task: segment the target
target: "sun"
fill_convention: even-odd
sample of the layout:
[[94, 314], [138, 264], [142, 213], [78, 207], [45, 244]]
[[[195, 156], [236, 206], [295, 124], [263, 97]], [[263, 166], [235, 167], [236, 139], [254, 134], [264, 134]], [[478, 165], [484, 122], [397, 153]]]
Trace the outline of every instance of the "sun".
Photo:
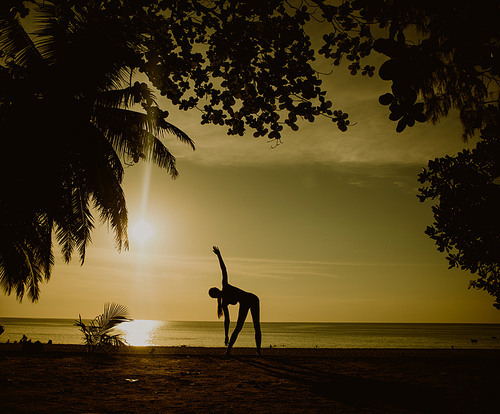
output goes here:
[[130, 232], [131, 238], [137, 242], [141, 245], [143, 245], [150, 240], [153, 234], [153, 229], [149, 223], [142, 219], [138, 221], [131, 227]]

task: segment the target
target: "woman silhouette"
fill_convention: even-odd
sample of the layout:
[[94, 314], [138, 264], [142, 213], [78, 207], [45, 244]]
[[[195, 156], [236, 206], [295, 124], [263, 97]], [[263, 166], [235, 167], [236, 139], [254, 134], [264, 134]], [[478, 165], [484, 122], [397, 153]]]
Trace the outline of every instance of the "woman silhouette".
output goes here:
[[[213, 251], [218, 257], [222, 273], [222, 291], [215, 287], [209, 288], [209, 296], [213, 298], [217, 298], [217, 313], [219, 318], [224, 314], [225, 342], [227, 346], [226, 355], [229, 355], [232, 348], [243, 326], [249, 310], [251, 313], [255, 331], [255, 339], [258, 356], [261, 352], [260, 308], [259, 298], [254, 294], [242, 290], [229, 284], [228, 281], [227, 271], [218, 246], [213, 246]], [[236, 305], [239, 301], [239, 310], [237, 324], [229, 340], [228, 335], [230, 320], [228, 305]]]

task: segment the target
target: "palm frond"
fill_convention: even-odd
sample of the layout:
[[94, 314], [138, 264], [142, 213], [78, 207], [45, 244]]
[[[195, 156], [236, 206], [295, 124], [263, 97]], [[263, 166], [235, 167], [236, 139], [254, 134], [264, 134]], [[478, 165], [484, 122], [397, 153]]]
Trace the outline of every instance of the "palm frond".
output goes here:
[[112, 329], [122, 322], [127, 322], [132, 320], [129, 317], [129, 311], [126, 306], [114, 303], [106, 303], [104, 306], [104, 310], [103, 314], [99, 316], [99, 325], [104, 333], [108, 333]]
[[104, 135], [94, 125], [89, 125], [84, 136], [86, 145], [82, 146], [80, 154], [86, 167], [85, 174], [90, 195], [96, 208], [100, 214], [101, 220], [109, 223], [114, 232], [116, 245], [119, 250], [123, 248], [128, 249], [127, 226], [127, 210], [124, 192], [121, 186], [123, 175], [123, 167], [115, 151]]
[[78, 248], [81, 263], [84, 264], [86, 248], [91, 241], [91, 232], [94, 227], [94, 220], [91, 211], [91, 203], [99, 211], [101, 220], [110, 224], [115, 234], [115, 240], [118, 248], [128, 248], [128, 242], [126, 233], [127, 223], [127, 214], [125, 198], [121, 185], [123, 174], [123, 167], [113, 148], [101, 132], [91, 125], [82, 124], [74, 135], [72, 141], [74, 151], [79, 157], [70, 156], [66, 157], [64, 169], [71, 172], [61, 178], [58, 195], [59, 205], [55, 208], [56, 238], [61, 247], [65, 260], [70, 261], [73, 251]]
[[127, 232], [128, 220], [126, 204], [124, 193], [120, 185], [113, 181], [111, 177], [104, 177], [104, 183], [107, 178], [111, 185], [110, 187], [98, 188], [94, 188], [92, 195], [95, 208], [99, 211], [101, 220], [110, 224], [110, 227], [113, 229], [116, 248], [120, 251], [122, 249], [128, 250], [129, 246]]
[[[121, 110], [119, 111], [112, 111], [116, 118], [106, 117], [106, 126], [104, 133], [113, 144], [118, 153], [124, 158], [130, 156], [137, 159], [142, 158], [147, 161], [151, 161], [161, 168], [165, 169], [174, 179], [179, 175], [175, 165], [176, 161], [175, 158], [160, 140], [154, 134], [147, 130], [149, 120], [145, 114]], [[128, 121], [124, 121], [115, 115], [125, 114]], [[131, 117], [135, 121], [130, 121]]]
[[76, 247], [79, 252], [81, 265], [84, 264], [86, 248], [92, 241], [91, 232], [94, 228], [93, 217], [91, 213], [88, 193], [84, 193], [80, 191], [76, 191], [73, 197], [73, 210], [78, 212], [78, 219], [75, 223]]
[[43, 278], [43, 271], [41, 267], [39, 262], [36, 257], [36, 252], [26, 247], [29, 247], [25, 245], [20, 248], [25, 259], [24, 261], [25, 265], [26, 278], [25, 283], [27, 290], [27, 296], [33, 301], [37, 301], [39, 297], [40, 291], [40, 284]]
[[99, 212], [101, 221], [109, 223], [110, 226], [114, 233], [115, 243], [118, 250], [124, 249], [128, 249], [127, 227], [128, 223], [126, 202], [124, 193], [120, 183], [116, 180], [114, 176], [101, 169], [96, 169], [93, 173], [95, 182], [91, 193], [94, 206]]
[[0, 15], [0, 49], [3, 52], [4, 56], [12, 59], [14, 64], [24, 68], [38, 66], [43, 63], [43, 60], [35, 45], [20, 23], [18, 18], [7, 15]]
[[47, 282], [50, 279], [51, 271], [54, 264], [54, 258], [52, 246], [52, 231], [54, 226], [53, 219], [47, 214], [37, 214], [36, 220], [37, 220], [36, 226], [39, 230], [39, 235], [37, 239], [38, 248], [44, 274], [44, 278]]
[[194, 143], [183, 131], [159, 117], [154, 117], [150, 115], [133, 111], [117, 108], [104, 108], [97, 105], [94, 109], [94, 121], [96, 126], [108, 138], [119, 155], [123, 158], [130, 156], [137, 157], [148, 154], [146, 159], [155, 162], [159, 167], [164, 168], [174, 177], [178, 175], [175, 165], [175, 159], [165, 146], [161, 142], [158, 138], [166, 133], [174, 134], [181, 141], [187, 143], [194, 149]]
[[68, 263], [71, 261], [72, 253], [75, 247], [75, 235], [73, 231], [72, 226], [70, 223], [71, 219], [66, 213], [63, 217], [56, 221], [56, 239], [61, 247], [61, 251], [65, 262]]
[[35, 29], [33, 33], [34, 39], [34, 43], [43, 59], [50, 66], [57, 64], [58, 56], [61, 52], [61, 48], [67, 46], [66, 35], [69, 28], [62, 23], [65, 19], [57, 19], [60, 14], [58, 7], [50, 2], [45, 2], [40, 5], [35, 17], [34, 22]]
[[74, 248], [79, 250], [81, 264], [84, 264], [86, 247], [91, 241], [91, 232], [94, 228], [93, 217], [91, 213], [89, 204], [90, 194], [86, 191], [85, 187], [82, 183], [74, 182], [72, 188], [66, 188], [67, 193], [65, 197], [60, 198], [65, 202], [59, 206], [56, 218], [56, 238], [61, 247], [64, 259], [68, 263], [71, 259]]
[[188, 135], [178, 128], [164, 120], [161, 116], [157, 107], [152, 107], [150, 113], [144, 113], [118, 108], [106, 108], [96, 105], [94, 108], [94, 119], [96, 123], [101, 130], [105, 130], [109, 128], [111, 132], [118, 132], [117, 125], [122, 125], [122, 132], [129, 132], [133, 128], [138, 128], [143, 129], [152, 134], [161, 137], [166, 133], [171, 134], [178, 138], [181, 142], [189, 144], [193, 150], [195, 149], [194, 142], [190, 139]]
[[[96, 105], [94, 107], [94, 115], [93, 120], [100, 130], [105, 130], [109, 129], [111, 133], [116, 132], [123, 134], [123, 132], [130, 133], [134, 130], [141, 129], [145, 130], [154, 134], [157, 133], [158, 128], [153, 119], [146, 114], [122, 108], [108, 108]], [[117, 143], [113, 142], [114, 146]]]
[[132, 106], [135, 102], [135, 98], [137, 94], [136, 88], [132, 87], [128, 87], [124, 88], [105, 91], [100, 92], [96, 94], [95, 99], [95, 103], [100, 106], [111, 108], [120, 108], [122, 107], [127, 108]]
[[95, 105], [107, 108], [120, 108], [127, 109], [140, 102], [145, 102], [151, 105], [156, 105], [156, 98], [152, 90], [145, 84], [140, 84], [137, 82], [132, 86], [121, 88], [123, 87], [98, 92], [95, 96], [94, 101]]
[[14, 291], [18, 300], [22, 301], [24, 295], [25, 287], [26, 274], [24, 271], [24, 263], [25, 259], [22, 247], [17, 243], [13, 243], [13, 240], [6, 241], [4, 237], [0, 245], [0, 284], [5, 293], [10, 295]]
[[40, 260], [36, 251], [32, 251], [26, 243], [21, 242], [13, 245], [11, 249], [4, 250], [0, 256], [0, 284], [6, 293], [10, 294], [14, 290], [18, 300], [21, 301], [25, 295], [32, 301], [37, 301], [39, 298], [41, 281], [46, 277], [46, 264]]
[[161, 118], [158, 122], [158, 126], [163, 130], [175, 136], [182, 142], [188, 144], [194, 151], [195, 149], [195, 145], [193, 140], [185, 133], [177, 127]]
[[54, 261], [51, 244], [51, 235], [52, 223], [42, 215], [36, 214], [30, 218], [24, 216], [16, 223], [3, 224], [0, 233], [0, 286], [9, 295], [13, 290], [20, 302], [26, 294], [31, 301], [37, 301], [40, 293], [40, 285], [43, 279], [48, 280]]
[[142, 143], [142, 153], [146, 161], [151, 161], [161, 168], [165, 169], [170, 174], [172, 178], [178, 178], [178, 172], [176, 168], [176, 159], [158, 138], [152, 134], [145, 131], [140, 134]]

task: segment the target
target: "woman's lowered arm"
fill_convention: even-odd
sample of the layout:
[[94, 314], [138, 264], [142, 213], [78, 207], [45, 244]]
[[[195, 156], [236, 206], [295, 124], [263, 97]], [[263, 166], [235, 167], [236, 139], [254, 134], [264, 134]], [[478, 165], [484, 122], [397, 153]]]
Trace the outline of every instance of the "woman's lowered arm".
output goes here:
[[224, 321], [225, 339], [225, 344], [227, 347], [229, 340], [229, 335], [228, 337], [230, 322], [230, 317], [229, 312], [227, 306], [223, 308], [224, 317]]

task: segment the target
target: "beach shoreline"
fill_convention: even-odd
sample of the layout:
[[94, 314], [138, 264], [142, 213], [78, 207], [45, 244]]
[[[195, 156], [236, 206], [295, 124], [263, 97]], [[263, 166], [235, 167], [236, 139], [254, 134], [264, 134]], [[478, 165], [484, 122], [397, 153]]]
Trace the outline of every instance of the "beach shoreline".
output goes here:
[[[262, 356], [315, 357], [321, 357], [370, 356], [375, 357], [383, 355], [395, 357], [400, 356], [419, 356], [450, 357], [459, 355], [500, 357], [500, 349], [493, 348], [489, 349], [485, 348], [379, 348], [322, 348], [318, 347], [304, 348], [274, 346], [262, 348]], [[128, 345], [116, 348], [110, 355], [155, 354], [159, 355], [200, 356], [223, 356], [225, 352], [225, 347], [188, 346], [184, 345], [178, 346], [132, 346]], [[61, 353], [88, 354], [86, 344], [53, 344], [43, 344], [43, 354]], [[0, 356], [9, 353], [22, 353], [22, 342], [2, 342], [0, 346]], [[257, 356], [255, 347], [241, 347], [235, 346], [233, 350], [233, 356]]]
[[35, 353], [21, 352], [21, 344], [1, 343], [0, 348], [0, 395], [3, 412], [15, 413], [84, 412], [117, 412], [138, 413], [142, 412], [283, 413], [413, 413], [420, 412], [487, 413], [497, 406], [496, 392], [500, 367], [500, 351], [492, 349], [409, 349], [265, 348], [262, 357], [258, 357], [253, 348], [234, 348], [232, 357], [224, 358], [224, 348], [184, 347], [128, 347], [109, 355], [87, 353], [85, 345], [44, 345], [43, 352]]

